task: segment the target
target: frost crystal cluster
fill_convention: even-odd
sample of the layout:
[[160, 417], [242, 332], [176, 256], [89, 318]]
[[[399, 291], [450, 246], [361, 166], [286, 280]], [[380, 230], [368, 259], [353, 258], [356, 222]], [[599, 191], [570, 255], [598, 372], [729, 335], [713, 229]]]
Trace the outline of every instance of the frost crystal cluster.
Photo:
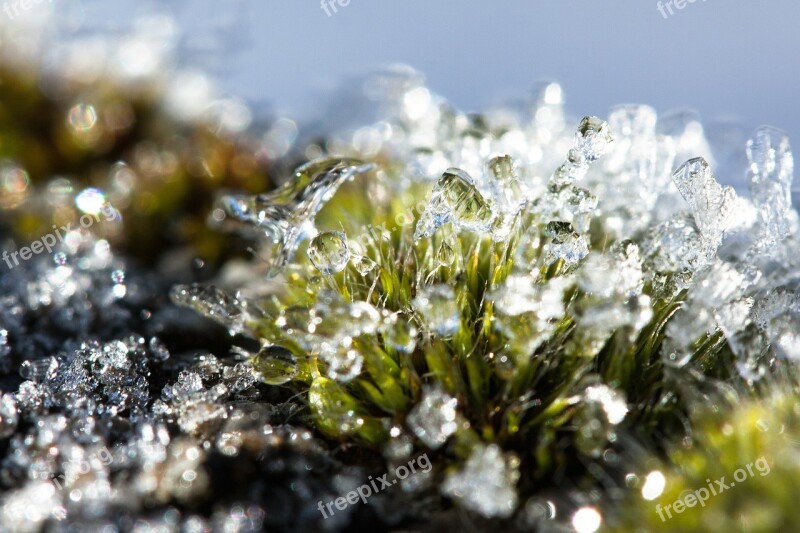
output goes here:
[[[477, 114], [463, 114], [426, 88], [418, 74], [400, 68], [366, 82], [374, 122], [331, 131], [323, 143], [298, 147], [324, 156], [300, 167], [279, 191], [255, 196], [231, 196], [221, 199], [227, 216], [246, 232], [256, 228], [274, 248], [262, 255], [274, 280], [257, 276], [236, 286], [239, 309], [227, 316], [206, 313], [226, 325], [243, 316], [240, 332], [271, 348], [252, 357], [267, 376], [286, 371], [286, 384], [306, 394], [316, 427], [329, 437], [383, 450], [388, 461], [436, 450], [439, 494], [484, 517], [504, 518], [539, 506], [536, 487], [554, 475], [600, 484], [603, 472], [620, 473], [622, 455], [635, 452], [631, 443], [690, 408], [687, 398], [669, 391], [683, 380], [725, 378], [748, 385], [800, 359], [798, 336], [798, 217], [791, 204], [793, 161], [788, 139], [778, 129], [759, 128], [745, 147], [750, 195], [738, 194], [715, 175], [715, 159], [698, 120], [688, 112], [659, 116], [647, 105], [613, 107], [605, 120], [591, 115], [577, 121], [564, 113], [561, 87], [546, 83], [523, 105]], [[562, 495], [558, 505], [602, 519], [589, 500]], [[404, 484], [406, 490], [430, 490], [430, 484]], [[218, 309], [218, 295], [205, 308]]]
[[[800, 371], [800, 222], [792, 203], [794, 162], [788, 137], [775, 128], [761, 127], [735, 144], [705, 130], [696, 115], [686, 112], [658, 113], [647, 105], [619, 105], [601, 116], [569, 117], [560, 85], [544, 83], [522, 101], [479, 113], [463, 113], [426, 87], [421, 75], [404, 67], [391, 68], [352, 89], [342, 110], [353, 122], [317, 117], [321, 128], [307, 133], [289, 118], [261, 123], [237, 100], [212, 97], [206, 78], [186, 72], [167, 73], [165, 52], [154, 44], [172, 26], [150, 19], [116, 47], [88, 39], [49, 46], [46, 28], [0, 23], [0, 238], [4, 253], [0, 275], [0, 531], [335, 531], [362, 527], [414, 529], [421, 523], [480, 530], [675, 531], [796, 531], [800, 515], [785, 496], [797, 493]], [[773, 477], [745, 482], [734, 491], [713, 499], [704, 514], [686, 512], [667, 524], [658, 521], [651, 505], [734, 471], [763, 453], [773, 467]], [[325, 518], [317, 508], [402, 467], [409, 471], [367, 502]], [[53, 245], [16, 265], [11, 259], [49, 241], [45, 235], [58, 230]]]

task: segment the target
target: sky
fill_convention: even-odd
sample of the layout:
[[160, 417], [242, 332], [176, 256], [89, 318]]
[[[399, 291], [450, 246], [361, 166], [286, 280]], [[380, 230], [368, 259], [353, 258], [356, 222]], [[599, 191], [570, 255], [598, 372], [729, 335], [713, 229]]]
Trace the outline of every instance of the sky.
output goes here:
[[[144, 5], [171, 6], [182, 32], [202, 51], [191, 59], [216, 74], [221, 88], [254, 104], [304, 119], [320, 113], [344, 80], [390, 63], [406, 63], [425, 73], [431, 88], [465, 111], [477, 111], [501, 99], [523, 95], [540, 80], [557, 80], [565, 89], [568, 110], [574, 115], [605, 115], [611, 106], [622, 103], [648, 103], [661, 112], [681, 108], [695, 109], [708, 122], [740, 123], [747, 131], [765, 123], [782, 129], [800, 146], [800, 105], [796, 103], [800, 79], [800, 3], [795, 0], [673, 0], [661, 13], [657, 0], [560, 0], [348, 0], [331, 0], [326, 12], [318, 0], [180, 0], [144, 3], [140, 0], [83, 0], [86, 19], [100, 21], [126, 20]], [[228, 35], [224, 53], [214, 53], [213, 35]], [[675, 2], [686, 4], [679, 11]]]

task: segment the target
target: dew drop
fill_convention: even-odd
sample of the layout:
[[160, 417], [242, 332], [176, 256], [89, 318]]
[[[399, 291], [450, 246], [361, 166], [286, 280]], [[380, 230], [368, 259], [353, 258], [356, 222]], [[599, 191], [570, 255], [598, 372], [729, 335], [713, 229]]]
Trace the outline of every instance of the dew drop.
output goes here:
[[253, 366], [258, 372], [264, 382], [270, 385], [282, 385], [292, 380], [298, 374], [298, 365], [295, 356], [288, 350], [280, 346], [265, 346], [256, 356], [252, 362]]
[[334, 232], [330, 231], [321, 233], [312, 239], [308, 247], [307, 254], [312, 263], [322, 274], [329, 275], [341, 272], [346, 266], [350, 258], [350, 255], [345, 234], [341, 232]]

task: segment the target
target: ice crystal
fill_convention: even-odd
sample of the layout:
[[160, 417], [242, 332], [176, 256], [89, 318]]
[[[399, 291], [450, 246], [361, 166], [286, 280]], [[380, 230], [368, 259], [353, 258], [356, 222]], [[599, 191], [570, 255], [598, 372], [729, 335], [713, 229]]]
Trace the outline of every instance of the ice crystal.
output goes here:
[[705, 159], [701, 158], [695, 158], [688, 161], [673, 173], [673, 180], [681, 194], [689, 205], [698, 228], [705, 241], [713, 245], [718, 245], [721, 241], [723, 234], [728, 228], [728, 224], [735, 205], [736, 197], [734, 190], [730, 187], [720, 185], [717, 181]]
[[445, 172], [436, 184], [431, 194], [428, 204], [418, 222], [414, 236], [415, 240], [432, 236], [436, 230], [444, 224], [451, 223], [459, 229], [471, 231], [486, 231], [490, 226], [492, 218], [491, 207], [475, 186], [471, 177], [466, 172], [452, 168]]
[[227, 326], [231, 335], [241, 332], [244, 328], [244, 323], [247, 317], [243, 302], [225, 292], [214, 287], [209, 287], [198, 285], [174, 287], [170, 293], [171, 300], [179, 305], [194, 309], [223, 323]]
[[450, 474], [441, 486], [442, 492], [458, 501], [467, 508], [487, 517], [507, 517], [516, 509], [518, 495], [515, 487], [518, 476], [516, 458], [504, 456], [499, 446], [493, 444], [486, 446], [476, 446], [461, 471]]
[[412, 303], [413, 308], [424, 318], [424, 323], [437, 335], [444, 337], [454, 334], [460, 326], [460, 312], [454, 298], [454, 288], [444, 285], [434, 285], [420, 288]]
[[315, 217], [342, 184], [351, 179], [356, 175], [371, 170], [371, 165], [351, 160], [336, 160], [326, 159], [312, 162], [297, 169], [292, 179], [276, 191], [256, 196], [227, 196], [223, 201], [229, 213], [239, 220], [253, 224], [262, 229], [274, 244], [271, 258], [272, 262], [271, 274], [277, 274], [284, 265], [293, 258], [295, 252], [302, 241], [315, 235], [316, 231], [314, 224]]
[[765, 127], [757, 130], [747, 144], [747, 157], [750, 163], [748, 171], [749, 185], [752, 200], [758, 210], [765, 244], [769, 245], [786, 237], [791, 230], [790, 219], [797, 216], [792, 212], [791, 197], [791, 189], [793, 181], [794, 160], [787, 134], [773, 128]]
[[409, 413], [406, 422], [415, 435], [427, 446], [433, 450], [443, 445], [452, 434], [458, 429], [457, 412], [457, 400], [439, 389], [427, 387], [424, 391], [419, 404]]

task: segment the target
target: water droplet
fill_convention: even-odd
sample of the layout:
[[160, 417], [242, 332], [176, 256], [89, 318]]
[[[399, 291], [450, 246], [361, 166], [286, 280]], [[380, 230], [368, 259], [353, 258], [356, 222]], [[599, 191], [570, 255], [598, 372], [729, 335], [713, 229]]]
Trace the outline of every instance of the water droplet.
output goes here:
[[270, 385], [281, 385], [289, 382], [298, 374], [298, 365], [295, 356], [288, 350], [280, 346], [271, 345], [273, 346], [266, 346], [253, 358], [252, 362], [253, 366], [260, 375], [264, 382]]
[[327, 231], [319, 234], [311, 240], [307, 252], [308, 256], [312, 263], [322, 274], [329, 275], [340, 272], [345, 269], [350, 258], [350, 254], [345, 233], [339, 232]]
[[377, 263], [368, 257], [363, 255], [360, 255], [352, 258], [352, 262], [353, 266], [356, 270], [361, 276], [365, 276], [375, 269], [377, 267]]
[[228, 327], [230, 335], [234, 335], [245, 330], [245, 322], [249, 316], [246, 310], [245, 302], [213, 286], [203, 286], [195, 283], [194, 285], [180, 285], [173, 288], [170, 292], [170, 298], [177, 305], [190, 308]]

